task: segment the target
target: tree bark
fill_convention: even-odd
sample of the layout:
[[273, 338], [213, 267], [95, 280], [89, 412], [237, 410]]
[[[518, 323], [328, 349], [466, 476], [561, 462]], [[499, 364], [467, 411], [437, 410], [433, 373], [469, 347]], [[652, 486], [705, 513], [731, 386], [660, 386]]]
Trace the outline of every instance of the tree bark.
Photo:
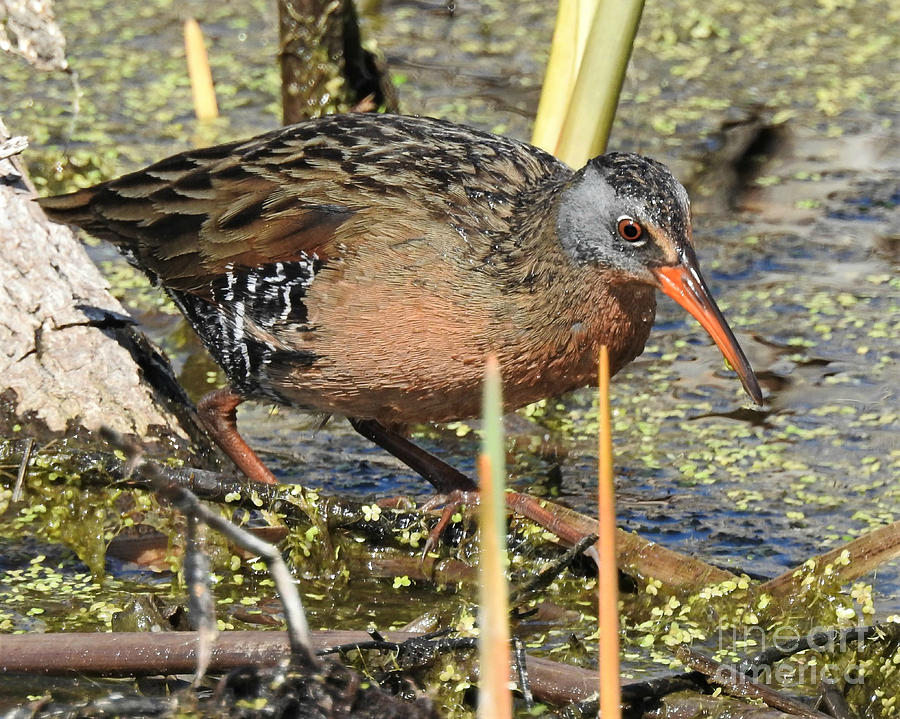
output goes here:
[[[119, 302], [108, 293], [105, 281], [69, 228], [50, 223], [32, 199], [35, 191], [16, 156], [4, 158], [0, 152], [0, 434], [10, 436], [19, 432], [40, 438], [89, 433], [105, 425], [124, 433], [161, 441], [169, 451], [184, 449], [189, 440], [206, 451], [210, 446], [195, 420], [192, 406], [175, 379], [168, 362], [137, 329]], [[8, 138], [5, 128], [0, 121], [0, 145]]]

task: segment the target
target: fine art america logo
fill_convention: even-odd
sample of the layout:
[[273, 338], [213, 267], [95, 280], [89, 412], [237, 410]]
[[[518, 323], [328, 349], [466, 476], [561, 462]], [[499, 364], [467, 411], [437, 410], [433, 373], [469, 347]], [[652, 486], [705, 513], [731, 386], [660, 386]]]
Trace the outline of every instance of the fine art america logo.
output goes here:
[[[719, 672], [728, 673], [734, 681], [742, 676], [766, 684], [774, 683], [782, 686], [803, 684], [814, 685], [823, 680], [842, 681], [847, 684], [861, 684], [864, 679], [864, 668], [853, 662], [845, 665], [831, 664], [809, 657], [809, 652], [825, 656], [844, 656], [848, 649], [854, 649], [857, 656], [864, 651], [873, 627], [859, 626], [840, 631], [816, 626], [812, 631], [800, 633], [792, 626], [782, 626], [766, 634], [762, 627], [751, 627], [720, 629], [718, 633], [718, 646], [720, 651], [727, 650], [733, 651], [735, 647], [757, 647], [759, 651], [750, 659], [736, 667], [723, 665]], [[800, 652], [806, 652], [807, 661], [793, 664], [777, 663]]]

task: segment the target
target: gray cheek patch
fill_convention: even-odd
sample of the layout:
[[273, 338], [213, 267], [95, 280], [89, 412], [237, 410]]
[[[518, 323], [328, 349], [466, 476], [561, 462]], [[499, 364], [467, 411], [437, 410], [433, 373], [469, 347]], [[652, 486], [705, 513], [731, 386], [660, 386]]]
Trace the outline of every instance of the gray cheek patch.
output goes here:
[[603, 225], [609, 209], [619, 205], [620, 201], [615, 192], [602, 178], [595, 168], [589, 165], [577, 177], [574, 183], [564, 190], [559, 209], [557, 220], [557, 233], [564, 250], [579, 263], [600, 261], [605, 253], [610, 253], [612, 249], [608, 229]]
[[[620, 269], [643, 274], [649, 264], [674, 264], [681, 252], [681, 243], [691, 244], [690, 205], [686, 190], [664, 165], [645, 157], [624, 153], [611, 153], [593, 159], [579, 172], [562, 192], [556, 223], [560, 241], [567, 254], [578, 264], [613, 265]], [[616, 221], [623, 215], [631, 217], [644, 226], [647, 233], [646, 241], [631, 244], [617, 236]]]

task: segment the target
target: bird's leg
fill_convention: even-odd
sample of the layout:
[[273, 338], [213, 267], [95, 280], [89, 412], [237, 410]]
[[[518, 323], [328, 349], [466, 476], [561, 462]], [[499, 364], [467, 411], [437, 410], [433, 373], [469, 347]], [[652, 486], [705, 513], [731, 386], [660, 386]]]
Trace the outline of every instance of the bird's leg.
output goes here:
[[[351, 419], [350, 424], [360, 433], [402, 461], [425, 478], [444, 496], [427, 502], [424, 507], [433, 507], [437, 501], [445, 504], [441, 519], [429, 535], [425, 547], [427, 552], [434, 548], [455, 511], [461, 506], [477, 504], [479, 500], [478, 488], [475, 482], [446, 463], [374, 420]], [[583, 533], [547, 509], [539, 498], [516, 492], [506, 492], [506, 505], [510, 510], [533, 521], [569, 544], [575, 544], [583, 538]]]
[[278, 484], [277, 480], [239, 433], [236, 426], [236, 408], [243, 400], [241, 396], [235, 393], [228, 386], [206, 394], [198, 403], [197, 408], [202, 423], [212, 438], [245, 475], [252, 481], [270, 484]]
[[349, 418], [350, 423], [356, 431], [402, 461], [428, 481], [441, 493], [448, 493], [458, 490], [467, 491], [478, 490], [474, 481], [454, 468], [397, 433], [390, 430], [375, 420]]
[[[508, 509], [512, 512], [531, 520], [569, 545], [575, 545], [585, 537], [585, 533], [545, 507], [541, 499], [530, 495], [517, 492], [505, 492], [505, 501]], [[480, 502], [480, 495], [478, 491], [462, 491], [456, 490], [447, 495], [429, 500], [420, 507], [424, 512], [443, 504], [441, 517], [429, 534], [424, 545], [423, 556], [434, 549], [438, 544], [441, 536], [457, 510], [464, 506], [477, 506]], [[597, 559], [595, 550], [589, 549], [584, 553]]]
[[480, 490], [471, 491], [455, 490], [453, 492], [433, 498], [427, 501], [419, 508], [423, 511], [428, 511], [443, 504], [441, 516], [438, 522], [429, 533], [423, 546], [422, 558], [437, 547], [440, 539], [445, 529], [452, 519], [458, 508], [475, 506], [480, 503]]

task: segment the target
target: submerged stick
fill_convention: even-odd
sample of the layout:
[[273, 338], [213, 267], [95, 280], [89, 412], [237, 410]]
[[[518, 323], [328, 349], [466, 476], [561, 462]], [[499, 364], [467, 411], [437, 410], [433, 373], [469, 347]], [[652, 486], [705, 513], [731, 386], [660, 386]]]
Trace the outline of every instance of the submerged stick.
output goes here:
[[758, 699], [769, 706], [804, 719], [832, 719], [831, 717], [807, 706], [763, 684], [750, 680], [738, 668], [718, 662], [692, 649], [687, 645], [679, 645], [675, 650], [676, 658], [687, 666], [707, 676], [711, 682], [722, 687], [724, 691], [734, 696], [742, 698]]

